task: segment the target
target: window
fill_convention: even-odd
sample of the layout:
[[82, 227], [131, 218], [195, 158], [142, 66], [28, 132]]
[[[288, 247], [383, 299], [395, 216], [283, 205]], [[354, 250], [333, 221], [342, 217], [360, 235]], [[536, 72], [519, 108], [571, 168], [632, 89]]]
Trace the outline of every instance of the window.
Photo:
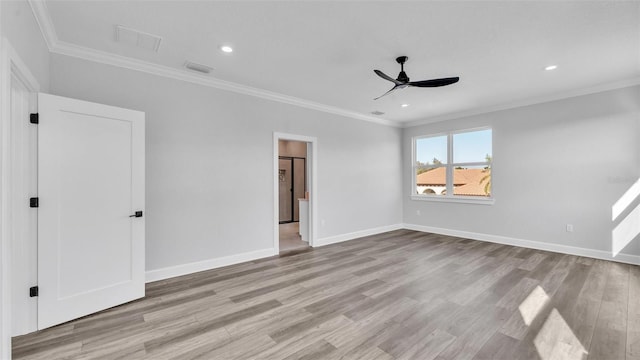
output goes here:
[[492, 183], [491, 178], [492, 156], [492, 129], [485, 129], [461, 131], [429, 136], [414, 137], [413, 142], [413, 172], [412, 198], [417, 199], [455, 201], [482, 202], [492, 202]]

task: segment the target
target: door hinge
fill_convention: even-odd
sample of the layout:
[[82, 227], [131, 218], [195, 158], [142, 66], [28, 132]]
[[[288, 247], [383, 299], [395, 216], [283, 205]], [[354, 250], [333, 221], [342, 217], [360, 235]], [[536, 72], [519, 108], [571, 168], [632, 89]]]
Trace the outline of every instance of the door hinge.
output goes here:
[[33, 113], [31, 114], [30, 115], [30, 123], [33, 124], [39, 124], [39, 114], [37, 113]]
[[37, 297], [39, 294], [39, 290], [38, 286], [33, 286], [35, 287], [30, 287], [29, 291], [30, 297]]
[[137, 217], [135, 218], [141, 217], [143, 216], [143, 212], [141, 211], [136, 211], [134, 214], [129, 216], [130, 217]]
[[30, 207], [33, 208], [38, 208], [39, 206], [39, 198], [37, 197], [34, 197], [30, 198]]

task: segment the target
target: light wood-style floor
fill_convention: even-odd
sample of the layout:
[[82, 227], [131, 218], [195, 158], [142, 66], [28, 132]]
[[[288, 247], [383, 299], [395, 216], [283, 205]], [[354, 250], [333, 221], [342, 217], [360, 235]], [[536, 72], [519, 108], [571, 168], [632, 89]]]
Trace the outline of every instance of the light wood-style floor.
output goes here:
[[309, 248], [308, 242], [302, 241], [299, 232], [299, 222], [292, 222], [292, 223], [279, 224], [279, 248], [281, 254], [294, 250], [299, 250]]
[[328, 246], [291, 256], [266, 259], [148, 284], [146, 298], [46, 330], [13, 339], [14, 359], [404, 359], [640, 359], [640, 268], [636, 266], [457, 238], [401, 230]]

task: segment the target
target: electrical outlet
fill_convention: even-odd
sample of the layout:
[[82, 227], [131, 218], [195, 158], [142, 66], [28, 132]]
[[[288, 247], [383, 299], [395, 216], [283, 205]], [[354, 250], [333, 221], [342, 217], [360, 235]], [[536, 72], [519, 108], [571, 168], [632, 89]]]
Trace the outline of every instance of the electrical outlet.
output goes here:
[[573, 232], [574, 230], [573, 225], [571, 224], [567, 224], [566, 227], [566, 231], [569, 232]]
[[420, 216], [421, 215], [421, 211], [420, 210], [416, 210], [416, 215]]

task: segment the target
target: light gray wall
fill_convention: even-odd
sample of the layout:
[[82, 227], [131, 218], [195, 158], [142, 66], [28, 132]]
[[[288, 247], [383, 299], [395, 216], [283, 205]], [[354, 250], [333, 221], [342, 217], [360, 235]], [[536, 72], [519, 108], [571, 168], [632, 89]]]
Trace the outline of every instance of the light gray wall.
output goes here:
[[[404, 129], [403, 134], [403, 202], [405, 223], [493, 235], [606, 251], [611, 252], [612, 231], [640, 202], [637, 198], [619, 219], [612, 221], [612, 206], [640, 177], [640, 86], [595, 94]], [[493, 129], [493, 152], [492, 191], [496, 201], [493, 206], [472, 204], [442, 203], [411, 200], [411, 140], [414, 136], [490, 125]], [[621, 253], [640, 255], [640, 241], [637, 236]], [[565, 232], [567, 223], [574, 224], [574, 233]], [[640, 219], [628, 219], [637, 223]]]
[[151, 270], [273, 247], [273, 131], [318, 137], [318, 186], [317, 195], [319, 224], [318, 237], [323, 238], [373, 228], [402, 223], [401, 178], [401, 130], [247, 96], [59, 55], [52, 55], [51, 87], [53, 94], [144, 111], [146, 115], [147, 270]]
[[42, 91], [47, 91], [49, 88], [49, 78], [50, 54], [46, 44], [31, 8], [26, 0], [13, 0], [11, 1], [0, 1], [2, 8], [1, 17], [2, 35], [7, 38], [22, 60], [26, 65], [39, 83]]

